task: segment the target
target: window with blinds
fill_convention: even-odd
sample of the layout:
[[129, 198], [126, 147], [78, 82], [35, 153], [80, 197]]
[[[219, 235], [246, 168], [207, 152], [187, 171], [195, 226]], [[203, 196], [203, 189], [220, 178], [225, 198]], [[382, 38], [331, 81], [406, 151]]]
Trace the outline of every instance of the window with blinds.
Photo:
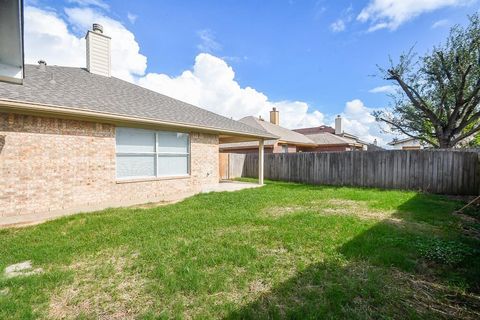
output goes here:
[[190, 140], [189, 134], [185, 133], [127, 128], [118, 127], [116, 130], [116, 175], [118, 179], [132, 179], [177, 176], [185, 176], [190, 174]]

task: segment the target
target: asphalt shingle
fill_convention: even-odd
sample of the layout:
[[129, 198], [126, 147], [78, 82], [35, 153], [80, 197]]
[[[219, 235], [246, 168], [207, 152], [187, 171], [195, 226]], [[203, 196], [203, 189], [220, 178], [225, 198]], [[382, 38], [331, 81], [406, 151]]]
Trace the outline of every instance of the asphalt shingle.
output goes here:
[[263, 137], [272, 137], [267, 132], [178, 100], [141, 87], [114, 77], [106, 77], [93, 74], [82, 68], [54, 66], [47, 66], [45, 71], [39, 70], [38, 66], [32, 65], [25, 65], [25, 77], [23, 85], [0, 82], [0, 99], [4, 99], [78, 109], [87, 111], [125, 116], [189, 125], [206, 127], [221, 132], [222, 130]]

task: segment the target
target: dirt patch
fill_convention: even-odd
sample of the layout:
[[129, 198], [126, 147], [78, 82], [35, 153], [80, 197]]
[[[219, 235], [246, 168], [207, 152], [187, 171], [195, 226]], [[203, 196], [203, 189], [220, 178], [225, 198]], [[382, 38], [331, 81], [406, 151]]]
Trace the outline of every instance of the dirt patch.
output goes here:
[[162, 206], [164, 206], [177, 203], [183, 200], [184, 199], [177, 199], [179, 200], [165, 201], [157, 202], [153, 202], [142, 204], [130, 206], [129, 208], [138, 209], [150, 209]]
[[307, 206], [288, 206], [286, 207], [271, 207], [264, 210], [264, 211], [268, 216], [273, 217], [280, 217], [294, 213], [304, 210], [309, 207]]
[[47, 319], [68, 319], [82, 317], [90, 317], [98, 319], [134, 319], [149, 307], [150, 302], [145, 292], [145, 280], [131, 268], [138, 254], [134, 253], [127, 253], [121, 250], [113, 252], [101, 252], [94, 256], [86, 257], [67, 267], [67, 270], [75, 272], [73, 282], [58, 289], [51, 297]]
[[263, 210], [263, 214], [270, 217], [277, 218], [304, 211], [307, 212], [312, 212], [323, 215], [341, 215], [356, 216], [360, 218], [381, 220], [390, 217], [395, 211], [381, 211], [368, 208], [368, 203], [364, 201], [357, 201], [341, 199], [328, 199], [330, 200], [315, 201], [302, 205], [298, 205], [283, 207], [270, 207]]
[[253, 294], [261, 294], [269, 291], [270, 289], [270, 285], [266, 282], [260, 279], [252, 281], [249, 285], [249, 292]]
[[241, 226], [231, 226], [223, 228], [219, 228], [215, 230], [216, 234], [219, 236], [223, 236], [231, 234], [240, 234], [245, 235], [257, 232], [264, 232], [268, 230], [268, 226], [245, 225], [244, 225], [239, 225]]
[[1, 289], [0, 292], [0, 296], [7, 296], [9, 294], [10, 290], [9, 288], [3, 288], [5, 289]]
[[452, 213], [460, 219], [460, 226], [462, 233], [466, 235], [467, 236], [480, 240], [480, 230], [479, 228], [480, 224], [480, 220], [479, 220], [475, 217], [463, 213], [457, 212]]
[[433, 278], [425, 279], [409, 274], [398, 271], [394, 275], [395, 279], [401, 283], [404, 290], [410, 294], [406, 296], [403, 302], [420, 313], [432, 313], [439, 314], [442, 318], [463, 319], [480, 319], [480, 296], [470, 293], [454, 290], [437, 282]]
[[330, 199], [324, 203], [325, 208], [321, 210], [324, 214], [347, 215], [352, 215], [356, 216], [360, 218], [381, 220], [387, 218], [389, 218], [393, 215], [394, 211], [387, 211], [375, 210], [368, 207], [368, 203], [364, 201], [357, 201], [341, 199]]

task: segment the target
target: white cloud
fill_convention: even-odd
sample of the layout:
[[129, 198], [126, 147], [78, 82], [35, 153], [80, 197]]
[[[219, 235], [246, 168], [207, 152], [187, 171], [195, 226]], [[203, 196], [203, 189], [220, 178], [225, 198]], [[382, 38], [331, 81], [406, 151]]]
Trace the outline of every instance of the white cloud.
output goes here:
[[[343, 127], [344, 131], [355, 135], [367, 142], [373, 143], [376, 138], [378, 145], [385, 146], [395, 136], [389, 133], [385, 133], [384, 131], [389, 129], [376, 121], [374, 116], [371, 115], [374, 109], [366, 107], [362, 101], [357, 98], [346, 103], [344, 110], [341, 114], [343, 119]], [[334, 121], [332, 117], [331, 120], [330, 126], [334, 127]]]
[[82, 6], [94, 6], [107, 10], [110, 8], [108, 4], [101, 0], [68, 0], [68, 2]]
[[334, 32], [341, 32], [345, 30], [347, 25], [347, 23], [351, 22], [353, 18], [352, 11], [353, 13], [353, 7], [351, 4], [350, 6], [343, 10], [341, 14], [340, 18], [335, 21], [330, 25], [330, 29]]
[[[65, 8], [66, 20], [62, 19], [56, 12], [44, 10], [29, 5], [25, 9], [25, 59], [27, 63], [35, 63], [40, 59], [46, 60], [48, 64], [52, 64], [70, 66], [85, 67], [85, 44], [84, 35], [91, 27], [94, 22], [102, 24], [104, 28], [104, 32], [113, 38], [112, 45], [112, 75], [132, 82], [137, 74], [141, 76], [145, 73], [147, 60], [145, 56], [139, 53], [139, 46], [135, 39], [134, 35], [119, 22], [108, 17], [90, 8]], [[70, 27], [82, 35], [77, 36], [68, 30]]]
[[128, 81], [133, 81], [136, 75], [140, 76], [144, 74], [147, 66], [147, 57], [139, 53], [140, 49], [133, 33], [128, 30], [118, 21], [110, 18], [90, 8], [66, 8], [65, 12], [67, 16], [68, 23], [76, 30], [82, 33], [90, 29], [93, 23], [99, 23], [103, 25], [104, 29], [104, 33], [115, 39], [111, 42], [112, 58], [112, 75]]
[[386, 86], [381, 86], [373, 88], [374, 89], [369, 90], [370, 93], [380, 93], [393, 94], [397, 92], [397, 87], [393, 85], [384, 85]]
[[26, 63], [36, 63], [41, 59], [46, 60], [48, 64], [55, 64], [67, 66], [72, 66], [85, 67], [85, 40], [81, 37], [77, 37], [69, 32], [67, 27], [67, 23], [58, 16], [55, 12], [43, 10], [34, 7], [28, 6], [24, 10], [25, 20], [25, 59]]
[[448, 26], [449, 24], [449, 20], [445, 19], [441, 19], [443, 20], [439, 20], [432, 24], [432, 29]]
[[446, 7], [457, 6], [471, 4], [477, 0], [370, 0], [369, 4], [361, 11], [356, 20], [363, 22], [370, 22], [370, 26], [369, 31], [374, 31], [387, 28], [391, 30], [394, 30], [404, 23], [422, 14]]
[[201, 52], [212, 53], [221, 49], [222, 48], [221, 44], [216, 41], [214, 33], [210, 30], [208, 29], [198, 30], [197, 34], [199, 37], [201, 41], [201, 43], [197, 45], [198, 50]]
[[201, 53], [196, 57], [194, 66], [191, 70], [187, 70], [177, 77], [171, 77], [165, 74], [150, 73], [138, 80], [139, 84], [150, 89], [204, 108], [222, 115], [236, 119], [251, 115], [264, 117], [268, 119], [269, 112], [273, 106], [277, 107], [281, 114], [281, 125], [288, 127], [298, 127], [308, 125], [320, 125], [323, 121], [323, 115], [319, 112], [309, 112], [309, 106], [305, 102], [295, 101], [280, 101], [276, 102], [270, 101], [266, 95], [250, 87], [242, 88], [236, 80], [234, 70], [224, 60], [207, 53]]
[[[65, 19], [54, 12], [28, 6], [25, 10], [25, 27], [26, 59], [28, 63], [34, 63], [42, 57], [50, 64], [85, 67], [85, 42], [83, 35], [93, 22], [100, 22], [104, 27], [105, 33], [112, 36], [112, 72], [116, 76], [220, 114], [237, 119], [248, 115], [261, 116], [268, 119], [270, 111], [275, 105], [280, 112], [281, 125], [290, 128], [317, 126], [334, 120], [332, 115], [326, 116], [302, 101], [273, 101], [265, 94], [251, 87], [243, 87], [236, 81], [234, 70], [225, 60], [207, 53], [199, 53], [192, 68], [184, 71], [175, 77], [160, 73], [145, 73], [147, 62], [146, 57], [139, 53], [139, 46], [133, 34], [120, 23], [90, 8], [75, 8], [65, 9]], [[345, 130], [371, 142], [375, 137], [382, 145], [385, 140], [370, 114], [372, 110], [364, 106], [360, 99], [348, 102], [342, 114], [345, 120]], [[69, 30], [76, 30], [78, 37]]]
[[344, 31], [346, 27], [345, 23], [342, 19], [338, 19], [338, 20], [334, 22], [330, 25], [330, 29], [334, 32], [339, 32]]
[[133, 14], [129, 12], [127, 14], [127, 19], [131, 22], [129, 23], [134, 24], [136, 21], [138, 17], [138, 15]]

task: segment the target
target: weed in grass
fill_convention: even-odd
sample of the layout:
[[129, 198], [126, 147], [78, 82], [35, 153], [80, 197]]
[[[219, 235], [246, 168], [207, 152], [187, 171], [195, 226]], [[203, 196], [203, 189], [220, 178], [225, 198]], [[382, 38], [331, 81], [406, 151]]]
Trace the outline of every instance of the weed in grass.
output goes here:
[[428, 239], [423, 239], [418, 241], [417, 244], [418, 249], [423, 258], [433, 262], [450, 265], [456, 265], [460, 263], [466, 259], [466, 258], [475, 254], [477, 250], [458, 241], [447, 240], [443, 240], [438, 238], [432, 238]]

